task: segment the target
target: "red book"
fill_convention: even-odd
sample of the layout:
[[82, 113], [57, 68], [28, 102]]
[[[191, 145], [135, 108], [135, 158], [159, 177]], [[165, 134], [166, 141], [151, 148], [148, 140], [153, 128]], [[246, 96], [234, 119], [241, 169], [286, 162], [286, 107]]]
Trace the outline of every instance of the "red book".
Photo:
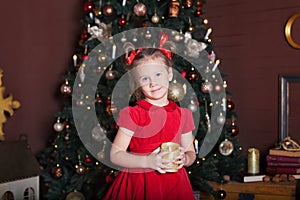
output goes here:
[[282, 167], [293, 167], [300, 168], [300, 163], [286, 162], [272, 162], [268, 161], [267, 164], [267, 166]]
[[300, 163], [300, 157], [293, 157], [283, 156], [271, 155], [267, 155], [266, 157], [266, 161], [269, 162], [277, 162], [292, 163]]
[[266, 171], [268, 175], [283, 174], [300, 174], [300, 168], [296, 167], [279, 167], [271, 166], [267, 166], [266, 169]]

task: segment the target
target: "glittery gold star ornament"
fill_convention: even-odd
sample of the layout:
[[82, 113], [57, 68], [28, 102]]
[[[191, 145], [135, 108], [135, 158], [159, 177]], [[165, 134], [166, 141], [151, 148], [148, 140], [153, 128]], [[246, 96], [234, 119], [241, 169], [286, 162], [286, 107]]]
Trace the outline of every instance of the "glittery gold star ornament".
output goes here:
[[0, 69], [0, 140], [5, 140], [3, 129], [3, 126], [6, 121], [7, 121], [7, 117], [6, 114], [9, 114], [9, 116], [13, 116], [14, 112], [14, 109], [16, 109], [20, 107], [20, 102], [15, 100], [13, 100], [13, 96], [11, 94], [6, 97], [4, 97], [5, 88], [2, 84], [3, 71], [4, 70]]

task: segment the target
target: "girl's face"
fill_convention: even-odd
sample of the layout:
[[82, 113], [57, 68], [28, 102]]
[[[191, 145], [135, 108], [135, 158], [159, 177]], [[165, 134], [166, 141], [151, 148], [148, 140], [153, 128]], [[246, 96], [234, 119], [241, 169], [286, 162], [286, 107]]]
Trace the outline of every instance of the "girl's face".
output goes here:
[[162, 61], [158, 60], [153, 60], [140, 65], [139, 65], [134, 69], [135, 71], [135, 83], [136, 81], [138, 87], [141, 87], [142, 91], [145, 96], [146, 100], [150, 101], [163, 100], [167, 100], [168, 91], [169, 85], [169, 81], [173, 80], [172, 79], [173, 74], [172, 72], [172, 68], [165, 65]]

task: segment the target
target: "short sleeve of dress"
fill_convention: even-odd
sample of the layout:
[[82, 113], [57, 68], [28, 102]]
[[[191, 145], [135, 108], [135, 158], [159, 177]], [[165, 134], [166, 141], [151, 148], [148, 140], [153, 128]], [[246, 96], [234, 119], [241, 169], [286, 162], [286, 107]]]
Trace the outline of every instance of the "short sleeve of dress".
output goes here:
[[193, 118], [192, 113], [189, 109], [185, 108], [183, 108], [182, 111], [184, 115], [185, 123], [183, 125], [183, 133], [187, 133], [194, 130], [195, 128], [194, 122]]
[[135, 131], [138, 126], [139, 116], [137, 110], [131, 107], [126, 107], [120, 111], [119, 116], [118, 123], [117, 121], [118, 126], [123, 127], [132, 131]]

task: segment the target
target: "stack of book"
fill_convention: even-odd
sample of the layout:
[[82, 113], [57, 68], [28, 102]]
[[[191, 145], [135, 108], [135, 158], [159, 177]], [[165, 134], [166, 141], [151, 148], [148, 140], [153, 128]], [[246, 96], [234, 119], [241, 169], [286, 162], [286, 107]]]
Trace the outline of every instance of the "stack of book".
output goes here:
[[294, 176], [300, 175], [300, 151], [291, 151], [276, 149], [271, 149], [270, 148], [269, 153], [266, 157], [267, 164], [266, 171], [268, 175], [283, 174], [289, 174], [296, 175]]

